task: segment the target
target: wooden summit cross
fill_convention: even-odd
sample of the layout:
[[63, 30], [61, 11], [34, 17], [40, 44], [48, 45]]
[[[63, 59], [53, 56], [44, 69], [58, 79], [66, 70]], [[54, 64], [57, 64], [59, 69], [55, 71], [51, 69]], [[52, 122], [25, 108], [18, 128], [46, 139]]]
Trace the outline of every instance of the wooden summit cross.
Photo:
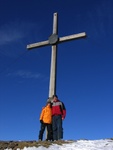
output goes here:
[[49, 98], [53, 98], [51, 97], [56, 94], [56, 67], [57, 51], [57, 44], [59, 44], [63, 42], [66, 42], [67, 41], [76, 39], [86, 37], [86, 33], [85, 32], [77, 34], [69, 35], [70, 36], [60, 37], [59, 39], [58, 34], [58, 14], [56, 13], [54, 13], [53, 18], [53, 31], [52, 35], [48, 38], [48, 40], [40, 42], [27, 45], [27, 49], [31, 50], [30, 49], [46, 46], [49, 45], [53, 46], [52, 47], [51, 62], [50, 80], [49, 89]]

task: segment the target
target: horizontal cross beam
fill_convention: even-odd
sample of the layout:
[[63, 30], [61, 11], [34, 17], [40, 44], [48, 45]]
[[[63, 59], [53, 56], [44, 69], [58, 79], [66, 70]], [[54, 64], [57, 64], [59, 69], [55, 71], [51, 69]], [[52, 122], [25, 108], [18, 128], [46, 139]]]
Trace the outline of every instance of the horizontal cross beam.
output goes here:
[[73, 40], [78, 38], [82, 38], [86, 37], [86, 33], [84, 31], [83, 33], [75, 34], [63, 37], [59, 38], [59, 43], [61, 43], [67, 41]]
[[[73, 40], [78, 38], [82, 38], [86, 37], [86, 33], [84, 32], [82, 33], [80, 33], [67, 36], [63, 37], [60, 37], [57, 44], [59, 44], [63, 42]], [[43, 47], [48, 45], [52, 45], [48, 42], [50, 41], [48, 40], [40, 42], [39, 42], [27, 45], [27, 49], [29, 49], [29, 50], [33, 48]]]

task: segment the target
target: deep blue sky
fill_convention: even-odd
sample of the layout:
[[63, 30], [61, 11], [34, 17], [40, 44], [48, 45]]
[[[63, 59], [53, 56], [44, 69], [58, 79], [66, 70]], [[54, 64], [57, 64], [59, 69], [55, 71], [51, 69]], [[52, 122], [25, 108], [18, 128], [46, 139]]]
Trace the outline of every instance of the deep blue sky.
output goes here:
[[53, 18], [53, 13], [58, 12], [58, 33], [59, 37], [84, 32], [87, 34], [87, 38], [67, 42], [58, 45], [57, 86], [57, 94], [60, 100], [64, 101], [67, 111], [67, 116], [63, 123], [64, 131], [64, 139], [94, 139], [109, 138], [113, 137], [113, 0], [64, 0], [66, 1], [60, 0], [23, 0], [1, 0], [0, 3], [0, 140], [37, 140], [40, 127], [39, 118], [41, 109], [45, 104], [48, 97], [49, 89], [50, 62], [51, 60], [51, 46], [35, 49], [29, 52], [26, 48], [27, 44], [43, 41], [48, 39], [48, 37], [52, 34]]

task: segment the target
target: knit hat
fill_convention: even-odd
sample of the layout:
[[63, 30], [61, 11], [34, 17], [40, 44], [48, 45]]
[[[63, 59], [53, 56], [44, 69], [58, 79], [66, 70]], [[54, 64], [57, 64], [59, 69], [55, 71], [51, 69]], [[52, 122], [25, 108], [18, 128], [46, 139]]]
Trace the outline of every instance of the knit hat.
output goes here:
[[48, 101], [46, 104], [50, 104], [52, 103]]
[[53, 99], [54, 97], [58, 98], [58, 96], [57, 95], [53, 95]]

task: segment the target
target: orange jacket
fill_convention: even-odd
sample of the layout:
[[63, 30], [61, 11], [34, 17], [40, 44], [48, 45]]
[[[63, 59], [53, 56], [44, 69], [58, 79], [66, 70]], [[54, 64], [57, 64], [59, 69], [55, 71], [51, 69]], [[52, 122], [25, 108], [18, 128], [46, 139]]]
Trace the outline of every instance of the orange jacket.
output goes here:
[[40, 115], [40, 120], [41, 120], [45, 123], [51, 124], [52, 122], [52, 111], [51, 107], [47, 105], [48, 106], [45, 106], [42, 110], [41, 114]]

